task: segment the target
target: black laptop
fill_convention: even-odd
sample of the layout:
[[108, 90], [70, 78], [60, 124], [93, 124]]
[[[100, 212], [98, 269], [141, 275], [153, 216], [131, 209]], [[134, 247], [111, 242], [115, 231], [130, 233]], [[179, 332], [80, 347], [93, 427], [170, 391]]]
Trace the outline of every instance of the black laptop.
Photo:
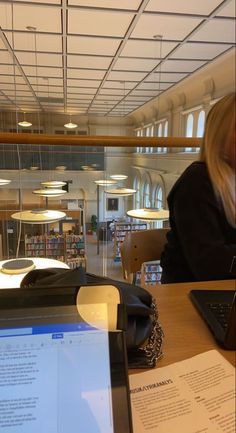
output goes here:
[[217, 342], [225, 349], [232, 350], [236, 350], [236, 292], [232, 290], [190, 290], [190, 298], [200, 313], [212, 332]]
[[[6, 289], [0, 291], [0, 432], [6, 433], [132, 433], [132, 429], [125, 340], [125, 332], [119, 329], [112, 330], [103, 323], [104, 304], [85, 304], [78, 307], [76, 302], [79, 286], [62, 288]], [[109, 306], [107, 315], [109, 319]]]

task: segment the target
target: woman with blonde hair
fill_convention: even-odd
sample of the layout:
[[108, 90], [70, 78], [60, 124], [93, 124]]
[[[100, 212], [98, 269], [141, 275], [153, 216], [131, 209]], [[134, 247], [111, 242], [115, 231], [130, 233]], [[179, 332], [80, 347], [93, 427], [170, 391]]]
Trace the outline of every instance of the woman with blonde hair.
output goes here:
[[236, 157], [235, 148], [235, 107], [236, 93], [231, 93], [218, 101], [212, 108], [207, 116], [199, 161], [193, 162], [183, 173], [177, 181], [170, 192], [167, 199], [170, 213], [170, 230], [167, 235], [167, 243], [161, 258], [162, 274], [162, 283], [169, 283], [189, 281], [226, 279], [236, 279], [236, 248], [235, 177]]

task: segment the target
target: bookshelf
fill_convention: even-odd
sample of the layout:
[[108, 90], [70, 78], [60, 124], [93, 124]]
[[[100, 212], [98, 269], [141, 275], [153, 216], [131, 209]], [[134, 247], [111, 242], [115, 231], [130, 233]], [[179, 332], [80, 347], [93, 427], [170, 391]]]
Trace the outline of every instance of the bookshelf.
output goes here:
[[65, 234], [61, 235], [58, 234], [54, 235], [25, 236], [25, 257], [45, 257], [53, 259], [62, 261], [68, 264], [70, 268], [74, 269], [75, 268], [82, 265], [82, 266], [86, 267], [85, 246], [84, 236], [71, 234], [72, 235]]
[[130, 232], [135, 231], [146, 230], [147, 228], [147, 223], [115, 223], [114, 244], [114, 261], [121, 261], [121, 256], [120, 247], [124, 240], [127, 233]]

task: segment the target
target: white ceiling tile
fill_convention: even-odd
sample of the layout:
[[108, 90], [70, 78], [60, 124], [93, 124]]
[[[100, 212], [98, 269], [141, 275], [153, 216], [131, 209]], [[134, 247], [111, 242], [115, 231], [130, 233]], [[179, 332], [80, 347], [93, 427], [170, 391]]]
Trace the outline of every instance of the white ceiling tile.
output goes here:
[[135, 72], [129, 72], [111, 71], [108, 76], [109, 80], [114, 80], [127, 81], [125, 80], [132, 81], [138, 81], [142, 80], [145, 76], [146, 75], [145, 73]]
[[100, 101], [102, 100], [106, 101], [107, 100], [118, 101], [120, 100], [120, 96], [118, 95], [111, 95], [113, 96], [107, 95], [103, 95], [105, 94], [101, 95], [100, 94], [96, 96], [96, 100], [100, 100]]
[[147, 72], [153, 69], [159, 62], [158, 60], [154, 59], [144, 59], [124, 58], [119, 58], [116, 62], [113, 68], [114, 72], [115, 70], [126, 71], [143, 71]]
[[172, 86], [173, 83], [160, 83], [157, 81], [156, 83], [150, 82], [152, 83], [145, 82], [141, 83], [138, 87], [138, 89], [147, 89], [158, 91], [159, 89], [161, 90], [165, 90]]
[[67, 77], [70, 78], [85, 78], [103, 79], [105, 72], [106, 71], [90, 70], [71, 69], [67, 69]]
[[83, 54], [106, 55], [108, 56], [115, 55], [120, 43], [120, 39], [112, 39], [114, 38], [107, 39], [96, 37], [74, 36], [67, 36], [67, 47], [68, 53]]
[[235, 22], [218, 18], [215, 18], [209, 21], [196, 32], [190, 39], [195, 41], [218, 42], [235, 43]]
[[[48, 4], [61, 5], [61, 0], [29, 0], [32, 2], [30, 3]], [[17, 3], [18, 2], [22, 2], [22, 0], [13, 0]]]
[[187, 59], [212, 59], [227, 50], [232, 45], [219, 45], [215, 44], [199, 43], [191, 43], [189, 42], [178, 48], [175, 52], [170, 58], [172, 59], [177, 58], [182, 59], [186, 58]]
[[113, 58], [109, 57], [88, 56], [74, 56], [68, 55], [67, 58], [67, 65], [69, 68], [72, 67], [86, 68], [107, 69], [109, 66]]
[[136, 82], [132, 82], [124, 81], [125, 82], [119, 81], [114, 81], [106, 80], [103, 86], [104, 90], [106, 87], [107, 89], [111, 88], [122, 89], [123, 92], [124, 86], [124, 82], [125, 84], [125, 89], [132, 89], [137, 84]]
[[[161, 68], [161, 71], [164, 72], [192, 72], [203, 65], [204, 63], [204, 61], [195, 61], [191, 60], [187, 61], [181, 60], [174, 61], [176, 60], [168, 60], [166, 61], [165, 61]], [[158, 72], [158, 67], [157, 70]]]
[[201, 20], [197, 18], [193, 17], [174, 16], [162, 15], [161, 16], [149, 14], [146, 14], [141, 16], [134, 30], [131, 35], [131, 38], [151, 38], [158, 33], [163, 36], [163, 39], [183, 40], [194, 28], [200, 24]]
[[[40, 77], [50, 77], [59, 78], [63, 76], [62, 69], [60, 68], [49, 68], [38, 66], [37, 69], [37, 76]], [[24, 73], [27, 75], [35, 77], [36, 75], [36, 68], [34, 67], [27, 66], [23, 66]]]
[[[27, 26], [37, 27], [37, 32], [42, 32], [61, 33], [61, 9], [53, 7], [44, 7], [40, 4], [36, 5], [28, 4], [14, 4], [13, 13], [14, 30], [25, 30]], [[11, 5], [0, 5], [0, 17], [1, 15], [0, 23], [2, 28], [8, 30], [12, 30]]]
[[221, 8], [220, 12], [217, 14], [215, 15], [219, 16], [230, 17], [235, 18], [235, 0], [231, 0], [230, 2], [226, 4], [223, 8]]
[[[16, 81], [17, 84], [25, 84], [25, 83], [24, 79], [20, 76], [16, 76], [15, 79], [13, 75], [12, 76], [6, 75], [0, 75], [0, 83], [8, 83], [6, 84], [12, 83], [14, 86]], [[1, 65], [1, 73], [3, 73], [3, 69]]]
[[123, 37], [125, 33], [133, 18], [133, 14], [106, 11], [82, 10], [71, 10], [71, 8], [68, 12], [68, 34], [82, 34], [86, 35], [107, 36]]
[[139, 7], [141, 3], [141, 0], [129, 0], [127, 3], [127, 0], [119, 0], [118, 5], [116, 1], [112, 0], [68, 0], [68, 5], [71, 6], [71, 5], [76, 6], [94, 7], [101, 8], [127, 9], [136, 11]]
[[[173, 82], [171, 83], [177, 82], [187, 76], [187, 74], [181, 73], [164, 73], [162, 70], [161, 75], [161, 82], [169, 82], [167, 83]], [[152, 81], [153, 82], [157, 82], [160, 80], [159, 75], [161, 74], [157, 73], [154, 73], [156, 74], [152, 74], [145, 79], [146, 82]]]
[[149, 1], [144, 11], [161, 12], [180, 13], [184, 14], [188, 14], [207, 15], [218, 6], [222, 2], [219, 0], [197, 0], [199, 1], [193, 0], [149, 0]]
[[84, 88], [80, 88], [76, 90], [78, 91], [76, 92], [71, 91], [71, 89], [67, 89], [67, 95], [75, 95], [75, 97], [77, 97], [76, 95], [81, 94], [85, 94], [94, 95], [96, 93], [96, 89]]
[[102, 88], [99, 93], [101, 94], [118, 95], [123, 96], [129, 92], [130, 91], [126, 89], [124, 94], [124, 90], [122, 89], [116, 89], [108, 88], [110, 89], [104, 88]]
[[[125, 56], [130, 57], [136, 57], [151, 58], [156, 59], [160, 58], [160, 41], [156, 40], [151, 41], [147, 40], [142, 41], [142, 40], [137, 41], [132, 39], [127, 41], [123, 48], [121, 53], [121, 57]], [[177, 43], [163, 41], [161, 48], [162, 58], [166, 56], [171, 50], [177, 46]]]
[[[34, 85], [38, 86], [42, 86], [41, 85], [45, 86], [45, 78], [48, 75], [45, 75], [45, 77], [38, 77], [36, 80], [36, 77], [29, 77], [29, 82]], [[63, 79], [57, 78], [53, 78], [49, 77], [48, 82], [49, 80], [49, 89], [51, 85], [63, 86]]]
[[[37, 33], [36, 43], [37, 51], [50, 52], [62, 52], [62, 41], [61, 36], [57, 35], [53, 35], [43, 34]], [[20, 33], [14, 33], [14, 44], [15, 50], [34, 51], [35, 49], [35, 43], [34, 34], [29, 32], [24, 32]], [[12, 40], [10, 32], [5, 32], [8, 39], [12, 46]]]
[[8, 51], [4, 50], [0, 51], [0, 61], [1, 65], [3, 63], [12, 65], [13, 63], [13, 59], [11, 55], [10, 55]]
[[59, 54], [45, 53], [37, 53], [37, 60], [34, 53], [20, 52], [16, 52], [16, 55], [19, 62], [23, 65], [35, 65], [37, 61], [37, 65], [44, 66], [55, 66], [62, 67], [62, 58]]
[[70, 97], [69, 96], [68, 101], [81, 100], [82, 102], [82, 100], [86, 101], [87, 100], [91, 100], [93, 99], [93, 95], [90, 95], [85, 94], [78, 96], [78, 95], [74, 97]]
[[100, 85], [101, 81], [102, 80], [83, 80], [77, 79], [79, 80], [72, 79], [68, 79], [67, 81], [67, 85], [70, 91], [71, 89], [75, 91], [76, 91], [77, 87], [75, 86], [82, 87], [87, 87], [96, 88]]

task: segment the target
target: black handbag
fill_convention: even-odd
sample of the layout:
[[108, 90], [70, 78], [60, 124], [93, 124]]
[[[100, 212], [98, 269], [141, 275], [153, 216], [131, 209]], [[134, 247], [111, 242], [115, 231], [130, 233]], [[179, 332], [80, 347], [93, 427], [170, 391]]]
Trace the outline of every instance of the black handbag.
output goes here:
[[162, 355], [163, 331], [158, 321], [158, 314], [156, 302], [147, 290], [135, 285], [92, 274], [86, 273], [82, 267], [73, 270], [58, 268], [39, 269], [30, 271], [23, 279], [21, 283], [21, 288], [37, 287], [42, 288], [46, 286], [60, 286], [60, 287], [84, 285], [89, 284], [111, 284], [116, 286], [120, 292], [122, 302], [125, 306], [126, 324], [126, 342], [129, 368], [148, 368], [156, 366], [157, 361]]

